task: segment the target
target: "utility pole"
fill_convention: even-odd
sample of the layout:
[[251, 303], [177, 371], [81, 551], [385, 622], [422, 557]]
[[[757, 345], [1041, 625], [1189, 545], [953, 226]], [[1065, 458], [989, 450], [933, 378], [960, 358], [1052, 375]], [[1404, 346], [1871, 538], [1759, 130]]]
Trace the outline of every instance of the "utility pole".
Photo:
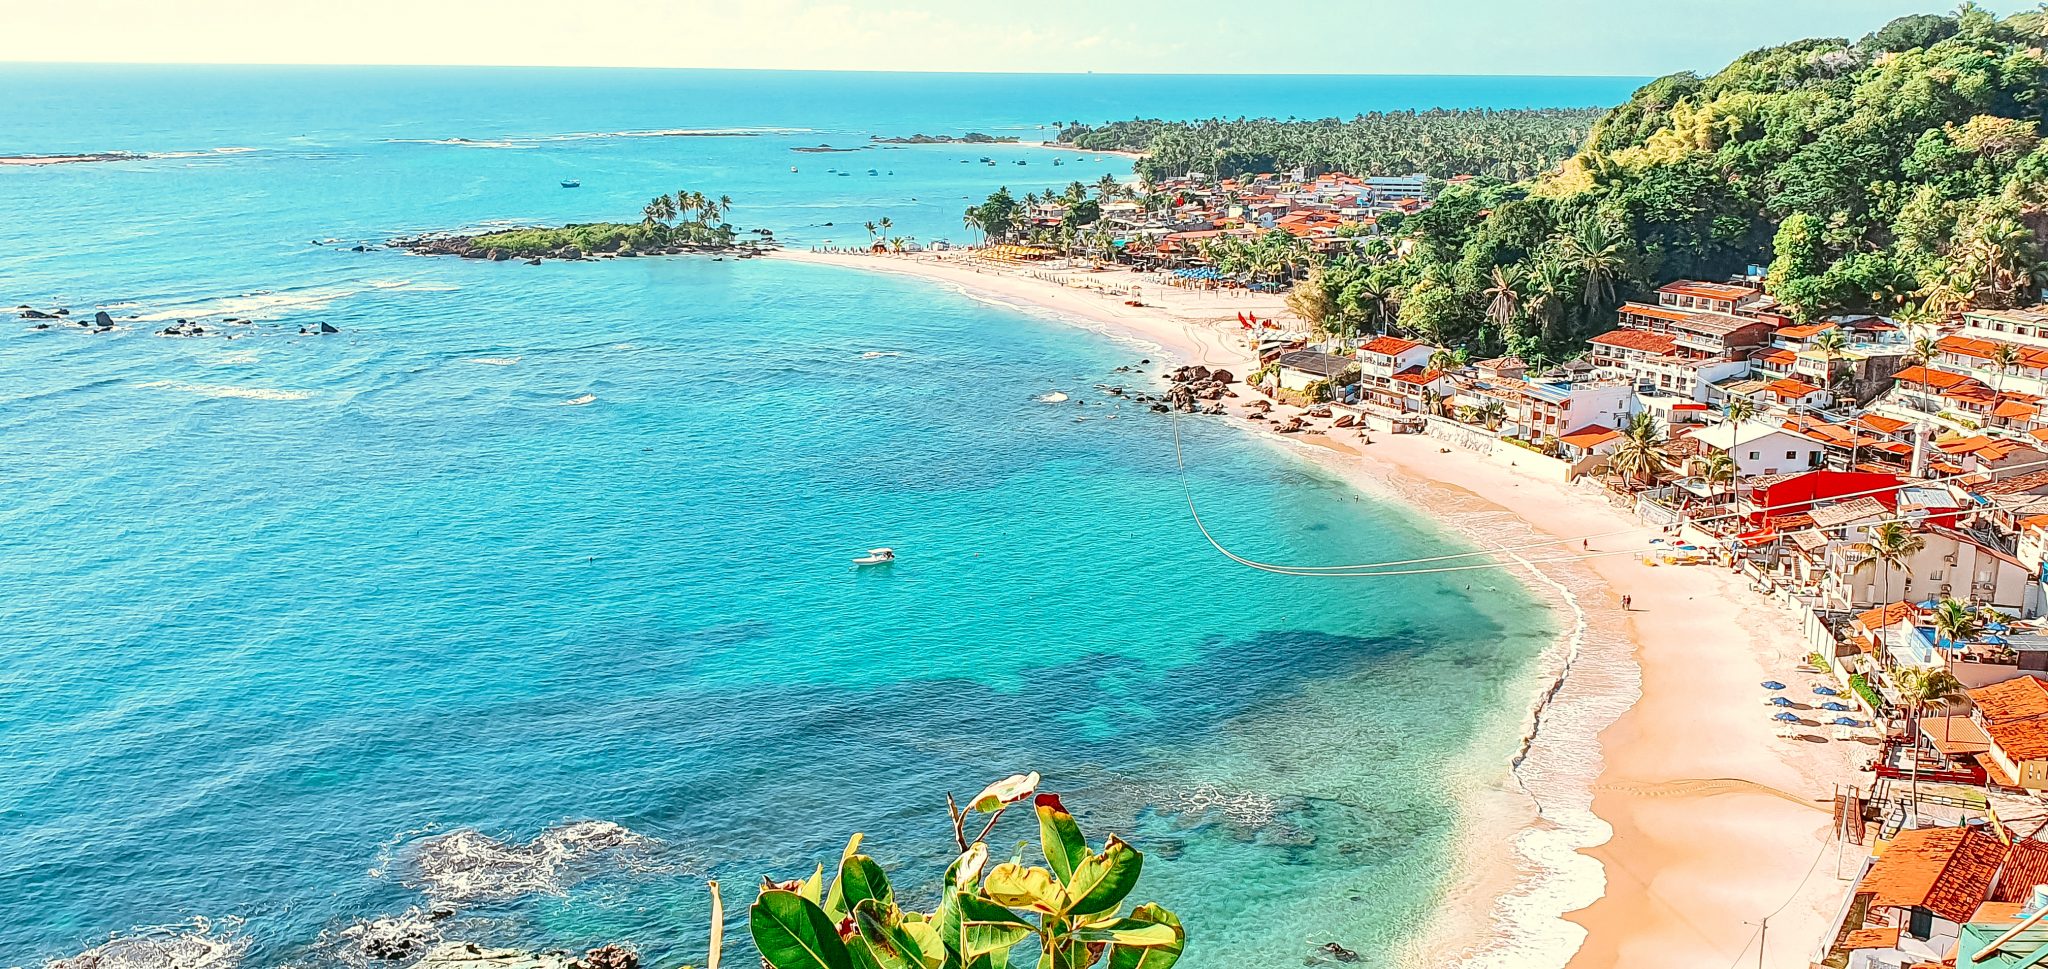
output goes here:
[[1768, 916], [1761, 921], [1758, 942], [1758, 969], [1764, 969], [1765, 947], [1767, 939], [1768, 925]]

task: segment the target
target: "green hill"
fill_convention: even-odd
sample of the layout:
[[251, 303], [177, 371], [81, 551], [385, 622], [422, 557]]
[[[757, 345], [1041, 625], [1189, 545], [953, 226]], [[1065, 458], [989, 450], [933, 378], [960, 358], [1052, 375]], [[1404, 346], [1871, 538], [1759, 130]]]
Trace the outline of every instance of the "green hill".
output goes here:
[[2042, 13], [1999, 19], [1967, 3], [1956, 14], [1903, 17], [1861, 40], [1815, 39], [1752, 52], [1709, 78], [1679, 73], [1648, 84], [1597, 122], [1582, 149], [1549, 174], [1515, 184], [1452, 188], [1433, 207], [1400, 227], [1413, 243], [1406, 258], [1339, 260], [1320, 275], [1340, 312], [1365, 319], [1386, 313], [1384, 295], [1399, 302], [1396, 327], [1436, 341], [1471, 344], [1474, 351], [1567, 352], [1583, 337], [1611, 325], [1619, 301], [1677, 277], [1725, 278], [1752, 263], [1769, 263], [1772, 292], [1805, 316], [1871, 310], [1910, 317], [1975, 305], [2032, 304], [2037, 298], [2048, 226], [2048, 153], [2038, 132], [2048, 100]]

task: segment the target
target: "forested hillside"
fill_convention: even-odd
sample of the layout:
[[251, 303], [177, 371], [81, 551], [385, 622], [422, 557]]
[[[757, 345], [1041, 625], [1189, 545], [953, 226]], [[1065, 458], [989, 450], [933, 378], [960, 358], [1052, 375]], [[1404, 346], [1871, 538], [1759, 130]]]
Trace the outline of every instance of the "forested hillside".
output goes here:
[[2002, 20], [1967, 4], [1955, 14], [1904, 17], [1858, 41], [1817, 38], [1750, 53], [1709, 78], [1680, 73], [1656, 80], [1599, 121], [1585, 148], [1555, 171], [1522, 183], [1448, 190], [1436, 206], [1402, 226], [1414, 242], [1410, 257], [1332, 265], [1324, 276], [1340, 311], [1363, 314], [1368, 307], [1343, 295], [1359, 279], [1396, 297], [1398, 326], [1439, 340], [1561, 351], [1610, 324], [1619, 300], [1676, 277], [1721, 278], [1752, 263], [1769, 263], [1771, 291], [1804, 316], [1871, 310], [1912, 317], [1963, 307], [2033, 303], [2038, 291], [2048, 199], [2048, 154], [2038, 132], [2048, 100], [2040, 12]]

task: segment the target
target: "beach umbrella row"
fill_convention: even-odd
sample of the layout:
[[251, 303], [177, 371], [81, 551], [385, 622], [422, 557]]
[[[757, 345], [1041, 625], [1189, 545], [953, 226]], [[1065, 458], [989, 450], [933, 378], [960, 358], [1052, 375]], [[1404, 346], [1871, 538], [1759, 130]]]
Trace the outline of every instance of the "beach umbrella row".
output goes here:
[[1762, 688], [1775, 691], [1786, 689], [1786, 685], [1780, 682], [1773, 680], [1766, 680], [1761, 683]]
[[1800, 722], [1801, 718], [1795, 714], [1788, 712], [1782, 712], [1774, 715], [1773, 719], [1781, 722], [1794, 723]]

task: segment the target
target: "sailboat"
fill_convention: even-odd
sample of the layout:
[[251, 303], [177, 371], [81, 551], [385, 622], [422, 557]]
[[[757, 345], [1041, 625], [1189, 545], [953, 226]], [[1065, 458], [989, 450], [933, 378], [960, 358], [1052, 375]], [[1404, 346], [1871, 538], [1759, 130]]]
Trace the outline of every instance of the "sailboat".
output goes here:
[[893, 562], [896, 556], [892, 549], [884, 547], [869, 550], [868, 555], [853, 559], [854, 564], [860, 566], [881, 565]]

